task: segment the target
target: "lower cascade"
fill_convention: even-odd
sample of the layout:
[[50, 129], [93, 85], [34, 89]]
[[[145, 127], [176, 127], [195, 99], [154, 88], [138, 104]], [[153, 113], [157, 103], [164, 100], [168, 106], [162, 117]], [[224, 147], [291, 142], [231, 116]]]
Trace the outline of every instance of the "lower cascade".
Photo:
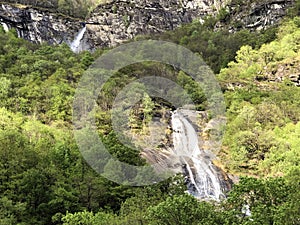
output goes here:
[[214, 200], [218, 201], [225, 197], [224, 192], [229, 189], [228, 181], [224, 180], [224, 176], [216, 166], [214, 166], [210, 158], [211, 154], [213, 154], [200, 149], [199, 144], [198, 136], [196, 131], [191, 123], [180, 111], [176, 110], [176, 111], [172, 113], [172, 121], [174, 153], [179, 157], [180, 162], [182, 166], [182, 171], [185, 176], [186, 181], [189, 193], [199, 199], [210, 200]]

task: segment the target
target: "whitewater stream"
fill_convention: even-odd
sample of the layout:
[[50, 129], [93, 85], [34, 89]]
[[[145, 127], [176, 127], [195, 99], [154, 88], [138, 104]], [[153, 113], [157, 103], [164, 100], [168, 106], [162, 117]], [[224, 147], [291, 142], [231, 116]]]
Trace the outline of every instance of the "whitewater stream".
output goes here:
[[208, 153], [200, 149], [198, 135], [193, 126], [185, 116], [180, 112], [180, 111], [176, 111], [172, 113], [172, 121], [174, 153], [179, 157], [180, 162], [182, 166], [182, 171], [185, 176], [186, 181], [188, 188], [188, 192], [192, 195], [199, 199], [215, 200], [218, 201], [224, 197], [223, 191], [225, 190], [223, 183], [224, 183], [220, 178], [220, 176], [216, 168], [213, 164]]
[[82, 40], [84, 35], [86, 31], [86, 26], [84, 26], [78, 33], [73, 41], [70, 46], [71, 50], [76, 53], [80, 52], [82, 50], [81, 47], [81, 40]]

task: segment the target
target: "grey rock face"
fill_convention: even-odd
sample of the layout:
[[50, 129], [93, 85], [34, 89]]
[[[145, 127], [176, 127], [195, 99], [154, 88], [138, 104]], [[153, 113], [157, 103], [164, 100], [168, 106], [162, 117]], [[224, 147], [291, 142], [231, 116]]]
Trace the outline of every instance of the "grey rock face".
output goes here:
[[[258, 1], [253, 3], [231, 4], [227, 7], [227, 10], [230, 15], [232, 22], [229, 28], [230, 31], [234, 32], [241, 29], [247, 29], [251, 31], [263, 30], [273, 25], [278, 24], [281, 19], [286, 15], [288, 9], [294, 5], [295, 0], [271, 0], [267, 1]], [[218, 26], [223, 26], [223, 24], [219, 22]]]
[[138, 35], [146, 35], [152, 33], [159, 33], [168, 30], [172, 30], [181, 25], [182, 24], [189, 23], [196, 19], [200, 19], [217, 13], [217, 9], [221, 7], [225, 4], [225, 1], [215, 0], [196, 0], [192, 1], [184, 0], [171, 0], [167, 1], [163, 0], [118, 0], [98, 7], [91, 15], [89, 20], [87, 21], [90, 38], [96, 46], [114, 46]]
[[[171, 0], [167, 1], [161, 0], [118, 0], [100, 6], [92, 13], [87, 21], [87, 31], [82, 41], [81, 50], [96, 48], [94, 47], [114, 46], [138, 35], [154, 33], [158, 33], [176, 28], [182, 24], [191, 22], [195, 19], [203, 18], [208, 15], [215, 14], [219, 8], [225, 4], [225, 1], [215, 0]], [[59, 44], [63, 42], [70, 44], [74, 39], [82, 27], [79, 20], [50, 12], [44, 10], [27, 7], [23, 7], [2, 3], [0, 6], [0, 23], [7, 29], [14, 28], [18, 31], [18, 36], [36, 43], [46, 42], [52, 44]]]
[[[67, 17], [57, 14], [46, 11], [43, 11], [27, 7], [19, 7], [7, 4], [0, 4], [0, 24], [2, 24], [6, 30], [8, 29], [15, 28], [17, 31], [19, 37], [29, 40], [35, 43], [39, 43], [46, 42], [50, 44], [60, 44], [64, 42], [70, 44], [74, 39], [79, 31], [82, 27], [82, 25], [79, 20]], [[87, 48], [87, 44], [85, 47], [83, 42], [83, 48]]]
[[131, 39], [138, 35], [146, 35], [152, 33], [159, 33], [167, 30], [171, 30], [183, 24], [192, 22], [194, 20], [201, 20], [210, 15], [216, 15], [221, 8], [226, 8], [231, 22], [225, 21], [221, 21], [216, 25], [216, 29], [224, 27], [228, 28], [231, 32], [235, 32], [241, 29], [248, 29], [252, 31], [265, 29], [270, 26], [276, 24], [286, 15], [287, 9], [294, 5], [295, 0], [268, 0], [263, 3], [258, 1], [254, 3], [249, 3], [245, 2], [240, 4], [232, 4], [230, 0], [171, 0], [167, 1], [161, 0], [118, 0], [107, 4], [99, 6], [91, 15], [87, 22], [88, 23], [89, 39], [93, 42], [95, 46], [114, 46], [126, 40]]
[[[144, 35], [163, 32], [167, 30], [171, 30], [183, 24], [198, 20], [202, 21], [207, 15], [216, 15], [220, 9], [226, 6], [230, 19], [229, 26], [226, 20], [217, 24], [216, 28], [225, 27], [234, 32], [240, 29], [260, 30], [277, 23], [285, 15], [288, 8], [294, 4], [295, 0], [269, 0], [265, 3], [258, 2], [252, 3], [230, 4], [231, 0], [127, 0], [116, 0], [111, 2], [97, 7], [91, 14], [89, 18], [85, 21], [87, 28], [77, 50], [88, 50], [100, 47], [110, 47], [115, 46], [138, 35]], [[6, 30], [10, 28], [16, 28], [19, 36], [36, 43], [46, 42], [52, 44], [59, 44], [64, 42], [70, 45], [82, 28], [81, 21], [45, 10], [11, 5], [2, 3], [0, 6], [0, 22]]]

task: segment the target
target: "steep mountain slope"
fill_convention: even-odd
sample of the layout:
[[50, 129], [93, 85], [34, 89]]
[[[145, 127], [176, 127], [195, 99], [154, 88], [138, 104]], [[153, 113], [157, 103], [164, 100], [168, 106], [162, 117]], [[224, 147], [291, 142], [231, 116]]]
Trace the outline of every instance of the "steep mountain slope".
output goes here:
[[203, 19], [209, 15], [213, 16], [216, 15], [219, 9], [225, 6], [226, 2], [209, 0], [209, 1], [198, 0], [194, 1], [183, 1], [173, 0], [169, 1], [155, 0], [148, 0], [144, 1], [140, 0], [134, 1], [114, 1], [105, 5], [101, 5], [94, 10], [87, 21], [90, 38], [96, 46], [114, 46], [137, 35], [155, 33], [160, 33], [167, 30], [172, 30], [183, 24], [189, 23], [197, 19]]
[[136, 35], [154, 33], [160, 33], [167, 30], [171, 30], [183, 24], [189, 23], [195, 20], [199, 20], [202, 22], [208, 17], [215, 18], [220, 21], [215, 25], [216, 29], [224, 27], [232, 32], [245, 28], [252, 31], [265, 29], [270, 26], [277, 24], [285, 15], [288, 9], [296, 2], [293, 0], [284, 1], [280, 0], [260, 2], [256, 1], [244, 3], [236, 1], [206, 1], [202, 0], [190, 1], [182, 1], [174, 0], [170, 1], [152, 0], [148, 1], [115, 1], [105, 5], [101, 5], [93, 11], [88, 20], [89, 37], [96, 46], [114, 46], [128, 39], [134, 38]]
[[63, 42], [70, 43], [75, 37], [84, 23], [84, 21], [87, 25], [87, 31], [82, 40], [82, 49], [93, 49], [99, 47], [114, 46], [134, 37], [140, 35], [163, 32], [167, 30], [172, 30], [181, 25], [197, 20], [203, 21], [208, 18], [218, 21], [216, 28], [225, 27], [233, 32], [243, 28], [254, 30], [264, 29], [272, 25], [277, 24], [286, 13], [288, 8], [294, 4], [294, 0], [283, 1], [279, 0], [269, 0], [262, 4], [255, 1], [250, 4], [245, 4], [234, 1], [208, 0], [179, 1], [179, 0], [166, 1], [158, 0], [148, 0], [144, 1], [140, 0], [113, 1], [98, 6], [85, 21], [66, 16], [61, 14], [55, 13], [53, 9], [33, 8], [29, 6], [1, 3], [0, 12], [0, 23], [7, 29], [14, 28], [18, 31], [18, 36], [36, 43], [47, 42], [53, 44], [58, 44]]
[[[103, 51], [74, 53], [66, 45], [50, 46], [46, 44], [37, 45], [16, 37], [16, 32], [5, 32], [0, 28], [0, 189], [0, 223], [5, 225], [26, 224], [42, 225], [47, 224], [59, 225], [84, 224], [100, 225], [117, 224], [121, 225], [146, 224], [152, 225], [171, 224], [239, 224], [243, 225], [270, 224], [295, 225], [300, 223], [299, 213], [300, 209], [299, 175], [300, 117], [299, 59], [300, 51], [300, 18], [293, 18], [279, 27], [276, 40], [245, 31], [232, 34], [213, 31], [215, 24], [209, 29], [196, 23], [165, 33], [166, 39], [186, 46], [210, 58], [210, 62], [223, 61], [219, 65], [224, 68], [219, 76], [226, 100], [228, 125], [225, 132], [220, 165], [228, 171], [243, 175], [252, 175], [258, 178], [241, 178], [240, 183], [235, 185], [228, 195], [221, 203], [199, 202], [191, 196], [184, 194], [187, 180], [180, 176], [146, 187], [132, 187], [128, 185], [119, 185], [100, 176], [91, 169], [82, 156], [73, 137], [72, 126], [72, 108], [73, 96], [81, 75]], [[200, 106], [205, 108], [205, 100], [192, 78], [167, 66], [147, 63], [126, 67], [117, 73], [106, 84], [99, 98], [95, 121], [101, 138], [113, 156], [132, 165], [144, 165], [145, 161], [141, 159], [139, 152], [122, 145], [112, 129], [110, 111], [113, 100], [124, 86], [140, 76], [150, 74], [163, 75], [176, 81], [198, 102]], [[146, 127], [148, 119], [165, 119], [155, 110], [151, 109], [155, 103], [162, 107], [161, 102], [146, 95], [140, 103], [141, 110], [133, 109], [130, 122], [130, 127]], [[111, 163], [106, 163], [104, 170], [112, 175], [119, 176], [128, 171]], [[237, 47], [248, 43], [253, 47], [245, 46], [240, 49], [235, 60], [227, 66], [223, 63], [234, 57]], [[151, 149], [159, 158], [162, 147]], [[210, 135], [210, 130], [204, 128], [203, 139]], [[47, 32], [47, 22], [43, 22], [39, 29], [45, 26], [42, 32]], [[44, 11], [42, 17], [46, 19], [51, 13]], [[40, 23], [22, 20], [26, 24], [38, 24]], [[73, 35], [81, 28], [80, 20]], [[63, 16], [68, 21], [78, 21], [67, 17]], [[15, 6], [17, 10], [22, 10], [22, 6]], [[118, 170], [116, 174], [110, 173], [114, 169]], [[25, 6], [24, 11], [33, 10]], [[101, 24], [91, 24], [87, 26], [96, 26]], [[232, 23], [226, 20], [226, 26]], [[151, 171], [145, 175], [151, 177]], [[269, 175], [273, 178], [263, 179]]]
[[279, 30], [277, 39], [268, 44], [265, 44], [260, 48], [256, 50], [248, 46], [244, 46], [238, 51], [235, 62], [229, 63], [228, 68], [222, 69], [219, 78], [223, 86], [228, 105], [227, 115], [228, 121], [223, 148], [225, 156], [226, 167], [238, 173], [247, 174], [254, 174], [258, 176], [281, 176], [288, 173], [298, 167], [299, 156], [299, 139], [300, 115], [299, 111], [300, 103], [299, 99], [300, 93], [300, 74], [299, 67], [300, 47], [299, 45], [300, 33], [299, 27], [300, 21], [298, 16], [292, 20], [284, 23]]

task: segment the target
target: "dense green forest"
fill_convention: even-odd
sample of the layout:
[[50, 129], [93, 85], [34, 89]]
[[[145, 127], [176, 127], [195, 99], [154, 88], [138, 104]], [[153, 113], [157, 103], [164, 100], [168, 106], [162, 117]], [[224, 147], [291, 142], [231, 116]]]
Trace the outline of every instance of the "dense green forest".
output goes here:
[[[0, 224], [7, 225], [44, 224], [85, 225], [114, 224], [180, 224], [184, 225], [203, 224], [209, 225], [218, 224], [279, 224], [293, 225], [300, 224], [299, 182], [300, 172], [299, 164], [300, 158], [300, 95], [299, 78], [295, 81], [295, 75], [299, 75], [300, 47], [300, 17], [293, 17], [285, 20], [280, 26], [254, 33], [244, 30], [231, 34], [225, 30], [213, 31], [214, 20], [209, 19], [203, 24], [195, 22], [166, 33], [149, 37], [137, 37], [136, 39], [152, 38], [171, 41], [182, 45], [200, 54], [217, 75], [226, 99], [227, 115], [228, 122], [218, 163], [227, 172], [242, 176], [240, 180], [220, 203], [212, 202], [200, 202], [186, 193], [183, 177], [179, 175], [151, 186], [137, 187], [116, 184], [100, 176], [90, 168], [81, 155], [74, 139], [72, 129], [72, 101], [79, 79], [92, 62], [107, 50], [98, 50], [94, 53], [86, 52], [75, 54], [64, 44], [56, 46], [36, 45], [18, 38], [14, 30], [7, 32], [0, 28], [0, 201]], [[143, 63], [122, 69], [107, 83], [99, 98], [99, 110], [95, 113], [99, 134], [113, 156], [134, 165], [142, 165], [146, 163], [136, 152], [118, 142], [116, 135], [112, 130], [110, 118], [111, 101], [125, 84], [146, 73], [154, 73], [170, 77], [178, 82], [192, 97], [200, 109], [206, 109], [205, 99], [192, 79], [181, 72], [160, 64]], [[163, 104], [157, 100], [145, 97], [145, 101], [153, 102], [153, 107]], [[251, 211], [251, 216], [245, 214], [247, 205]], [[144, 125], [137, 120], [137, 127]], [[148, 118], [145, 110], [143, 118]]]

